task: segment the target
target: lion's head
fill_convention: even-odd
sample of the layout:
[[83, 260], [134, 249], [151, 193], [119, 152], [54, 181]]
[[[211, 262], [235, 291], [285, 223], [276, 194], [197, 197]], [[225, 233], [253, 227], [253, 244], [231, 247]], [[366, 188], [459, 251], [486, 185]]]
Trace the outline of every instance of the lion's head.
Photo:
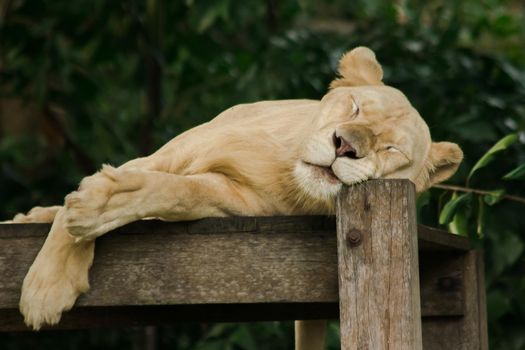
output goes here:
[[438, 182], [443, 181], [452, 176], [464, 156], [457, 144], [446, 142], [432, 142], [428, 126], [401, 91], [382, 83], [383, 71], [372, 50], [364, 47], [358, 47], [343, 56], [339, 64], [340, 77], [332, 82], [331, 89], [322, 99], [315, 120], [311, 126], [310, 136], [305, 141], [300, 160], [295, 166], [294, 175], [302, 188], [316, 198], [331, 198], [340, 190], [342, 183], [349, 185], [375, 178], [407, 178], [415, 183], [417, 191], [423, 191]]

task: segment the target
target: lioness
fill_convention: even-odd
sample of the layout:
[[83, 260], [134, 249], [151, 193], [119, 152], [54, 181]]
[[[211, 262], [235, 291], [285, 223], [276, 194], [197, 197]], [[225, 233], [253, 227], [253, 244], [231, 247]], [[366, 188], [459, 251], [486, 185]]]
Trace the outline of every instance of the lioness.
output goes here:
[[[132, 221], [153, 217], [171, 221], [190, 220], [213, 216], [334, 214], [334, 198], [344, 185], [350, 185], [374, 178], [406, 178], [412, 180], [419, 192], [452, 176], [464, 156], [458, 145], [447, 142], [432, 143], [427, 125], [401, 92], [382, 83], [382, 70], [371, 49], [359, 47], [342, 56], [339, 65], [340, 77], [332, 81], [330, 91], [320, 100], [299, 100], [267, 101], [231, 107], [211, 121], [181, 134], [150, 156], [133, 160], [119, 167], [103, 166], [100, 172], [83, 179], [77, 191], [67, 195], [63, 207], [37, 208], [27, 214], [15, 217], [14, 222], [53, 222], [50, 233], [23, 282], [20, 309], [28, 326], [38, 330], [42, 325], [59, 323], [62, 312], [71, 308], [79, 294], [89, 290], [88, 272], [93, 260], [95, 238]], [[316, 322], [296, 324], [297, 348], [322, 348], [322, 332]]]

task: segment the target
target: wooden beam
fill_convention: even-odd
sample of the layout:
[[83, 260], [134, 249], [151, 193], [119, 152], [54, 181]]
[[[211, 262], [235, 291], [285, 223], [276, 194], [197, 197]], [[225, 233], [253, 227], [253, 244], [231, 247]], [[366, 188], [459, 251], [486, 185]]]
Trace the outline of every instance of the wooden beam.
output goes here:
[[415, 188], [411, 182], [400, 180], [375, 180], [345, 189], [339, 196], [337, 202], [337, 242], [339, 274], [339, 292], [341, 345], [341, 349], [422, 349], [421, 320], [415, 200]]
[[[462, 317], [453, 316], [439, 317], [427, 317], [423, 318], [423, 342], [425, 350], [457, 349], [462, 350], [478, 349], [483, 350], [488, 350], [488, 344], [484, 276], [482, 254], [478, 251], [470, 251], [455, 257], [456, 262], [455, 266], [461, 270], [464, 287], [464, 311]], [[442, 260], [447, 260], [446, 255]]]
[[[333, 217], [307, 216], [303, 217], [257, 217], [213, 218], [190, 222], [171, 223], [155, 221], [141, 221], [123, 227], [98, 240], [90, 280], [92, 288], [64, 318], [57, 328], [81, 328], [108, 325], [125, 325], [179, 322], [192, 313], [190, 320], [204, 321], [338, 318], [337, 260], [335, 222]], [[0, 330], [25, 329], [17, 310], [20, 288], [24, 276], [42, 244], [50, 226], [46, 224], [5, 224], [0, 226], [0, 258]], [[421, 273], [425, 278], [422, 288], [422, 313], [427, 316], [446, 315], [458, 316], [464, 314], [463, 289], [463, 274], [454, 266], [448, 266], [433, 255], [436, 248], [459, 254], [469, 245], [467, 239], [442, 232], [436, 231], [423, 236], [429, 250], [421, 253]], [[448, 276], [457, 277], [457, 283], [451, 291], [440, 288], [440, 279]]]

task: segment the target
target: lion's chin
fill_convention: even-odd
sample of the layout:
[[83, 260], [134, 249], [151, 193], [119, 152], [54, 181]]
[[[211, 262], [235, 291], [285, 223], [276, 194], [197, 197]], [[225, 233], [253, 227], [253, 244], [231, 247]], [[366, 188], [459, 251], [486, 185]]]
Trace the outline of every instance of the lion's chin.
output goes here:
[[294, 176], [299, 187], [303, 192], [316, 199], [326, 201], [330, 201], [334, 199], [341, 189], [343, 184], [336, 176], [330, 167], [319, 166], [301, 161], [296, 164], [294, 171]]
[[331, 167], [327, 166], [322, 166], [309, 163], [305, 162], [302, 162], [308, 167], [309, 167], [313, 177], [329, 182], [331, 184], [340, 184], [341, 182], [334, 172]]

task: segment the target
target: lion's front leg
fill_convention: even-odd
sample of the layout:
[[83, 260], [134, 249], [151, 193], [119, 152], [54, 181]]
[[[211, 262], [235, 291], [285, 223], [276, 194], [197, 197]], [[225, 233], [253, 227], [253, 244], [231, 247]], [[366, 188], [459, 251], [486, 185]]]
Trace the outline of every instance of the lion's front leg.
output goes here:
[[71, 308], [78, 296], [89, 288], [88, 271], [93, 260], [94, 244], [93, 239], [124, 224], [143, 218], [154, 217], [172, 221], [197, 219], [212, 216], [222, 216], [241, 213], [250, 214], [250, 206], [257, 197], [239, 188], [222, 174], [205, 174], [186, 176], [137, 169], [123, 168], [116, 169], [106, 166], [98, 173], [83, 180], [78, 190], [67, 196], [64, 207], [59, 210], [47, 239], [24, 280], [20, 304], [20, 308], [27, 324], [35, 329], [39, 329], [43, 324], [54, 324], [59, 321], [62, 312]]
[[43, 246], [29, 270], [23, 283], [20, 301], [20, 309], [24, 317], [26, 324], [36, 330], [47, 324], [51, 325], [59, 322], [62, 312], [70, 309], [79, 295], [89, 289], [88, 272], [93, 260], [94, 248], [94, 241], [76, 244], [73, 237], [66, 231], [64, 218], [65, 210], [61, 209], [57, 214], [49, 234]]
[[190, 220], [213, 216], [223, 216], [239, 213], [250, 214], [250, 202], [247, 198], [254, 195], [241, 190], [223, 175], [210, 173], [187, 176], [130, 168], [113, 168], [106, 165], [100, 172], [83, 180], [78, 190], [67, 196], [65, 203], [65, 220], [67, 230], [76, 237], [77, 242], [91, 240], [127, 223], [145, 218], [157, 218], [172, 221]]
[[78, 189], [65, 197], [65, 224], [69, 233], [76, 237], [76, 242], [91, 240], [125, 224], [143, 218], [136, 210], [129, 210], [133, 202], [137, 202], [138, 197], [144, 195], [145, 188], [144, 170], [131, 170], [119, 169], [104, 165], [100, 172], [83, 179]]

